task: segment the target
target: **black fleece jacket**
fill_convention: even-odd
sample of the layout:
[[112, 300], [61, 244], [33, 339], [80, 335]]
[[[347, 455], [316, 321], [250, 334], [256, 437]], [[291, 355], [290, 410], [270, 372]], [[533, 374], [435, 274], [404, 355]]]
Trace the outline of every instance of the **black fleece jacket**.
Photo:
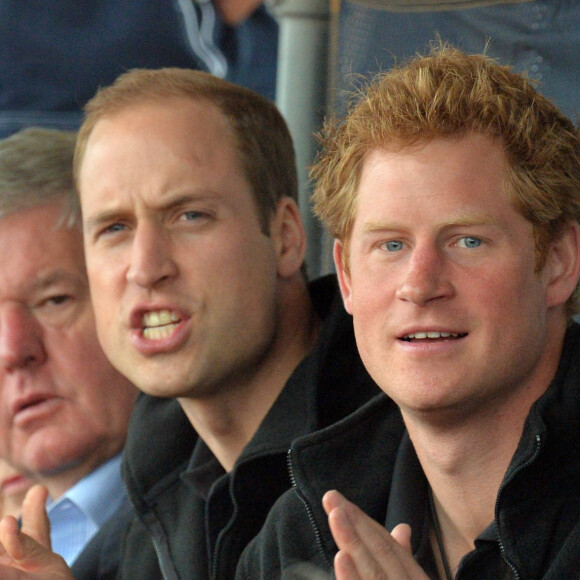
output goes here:
[[[517, 449], [507, 470], [496, 499], [495, 520], [476, 543], [476, 549], [464, 556], [455, 580], [578, 580], [580, 576], [580, 326], [574, 323], [567, 333], [558, 371], [547, 391], [531, 408]], [[290, 466], [294, 487], [280, 498], [271, 511], [261, 532], [249, 545], [240, 560], [237, 580], [318, 579], [332, 577], [332, 560], [337, 550], [321, 502], [322, 495], [329, 489], [337, 489], [381, 524], [386, 524], [388, 512], [400, 510], [404, 506], [390, 505], [389, 501], [401, 498], [402, 494], [393, 492], [393, 480], [401, 442], [407, 441], [401, 417], [393, 414], [392, 402], [385, 395], [380, 395], [352, 415], [336, 425], [296, 441], [290, 453]], [[413, 529], [413, 548], [416, 556], [423, 539], [420, 534], [425, 528], [418, 524]], [[425, 521], [425, 511], [415, 514], [415, 523]]]
[[223, 472], [207, 447], [198, 437], [177, 402], [143, 395], [137, 401], [124, 454], [123, 475], [136, 514], [128, 529], [122, 550], [122, 561], [118, 577], [126, 580], [233, 579], [238, 558], [246, 545], [259, 530], [270, 508], [278, 497], [291, 486], [287, 466], [287, 452], [294, 439], [337, 421], [353, 411], [380, 391], [366, 372], [357, 352], [351, 318], [344, 310], [334, 276], [328, 276], [311, 283], [310, 290], [315, 309], [324, 322], [320, 337], [314, 349], [297, 367], [252, 440], [244, 450], [230, 474]]

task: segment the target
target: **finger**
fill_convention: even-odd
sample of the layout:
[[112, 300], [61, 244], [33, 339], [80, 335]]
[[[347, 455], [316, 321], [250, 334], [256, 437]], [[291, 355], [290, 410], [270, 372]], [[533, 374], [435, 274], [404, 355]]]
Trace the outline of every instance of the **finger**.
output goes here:
[[[427, 580], [427, 577], [421, 568], [413, 559], [410, 548], [410, 542], [404, 547], [399, 544], [383, 526], [365, 514], [355, 505], [347, 500], [339, 493], [333, 490], [324, 495], [323, 502], [325, 510], [329, 510], [329, 524], [338, 548], [350, 556], [360, 578]], [[400, 528], [397, 533], [399, 538], [405, 543], [405, 528]], [[410, 539], [410, 529], [406, 525], [408, 532]]]
[[5, 550], [7, 556], [14, 562], [20, 564], [24, 563], [24, 567], [20, 566], [18, 568], [27, 569], [26, 562], [31, 556], [33, 560], [36, 554], [36, 542], [21, 532], [18, 528], [18, 523], [14, 517], [6, 516], [0, 523], [0, 540]]
[[9, 565], [13, 560], [6, 548], [5, 545], [10, 546], [9, 536], [10, 536], [18, 532], [18, 521], [12, 516], [5, 516], [0, 522], [0, 565]]
[[323, 506], [325, 510], [327, 515], [329, 515], [330, 511], [335, 508], [343, 505], [343, 497], [337, 490], [331, 490], [324, 494], [322, 500]]
[[0, 541], [6, 553], [2, 556], [2, 564], [25, 572], [36, 573], [38, 578], [45, 580], [74, 580], [72, 573], [63, 558], [47, 549], [38, 543], [32, 538], [18, 529], [18, 524], [15, 518], [8, 516], [0, 520]]
[[391, 535], [397, 542], [411, 554], [412, 553], [411, 542], [411, 528], [408, 524], [399, 524], [392, 530]]
[[[340, 563], [347, 570], [342, 578], [338, 576], [338, 572], [335, 568], [335, 573], [340, 580], [355, 580], [359, 578], [388, 579], [403, 579], [410, 578], [404, 564], [401, 560], [399, 553], [403, 553], [402, 549], [390, 535], [385, 528], [367, 516], [357, 507], [334, 490], [325, 494], [323, 501], [324, 508], [328, 511], [330, 529], [339, 549], [342, 553]], [[356, 576], [351, 570], [351, 561], [356, 571]]]
[[48, 490], [42, 485], [34, 485], [27, 493], [24, 500], [22, 508], [22, 532], [28, 535], [47, 549], [51, 549], [50, 534], [50, 525], [46, 510], [46, 502], [48, 494]]
[[351, 557], [347, 552], [340, 551], [335, 555], [334, 564], [334, 569], [336, 580], [363, 580], [358, 573], [355, 565]]
[[329, 513], [329, 523], [331, 531], [339, 549], [335, 557], [334, 569], [337, 580], [360, 580], [367, 577], [379, 578], [381, 570], [356, 533], [354, 527], [341, 507], [333, 507]]

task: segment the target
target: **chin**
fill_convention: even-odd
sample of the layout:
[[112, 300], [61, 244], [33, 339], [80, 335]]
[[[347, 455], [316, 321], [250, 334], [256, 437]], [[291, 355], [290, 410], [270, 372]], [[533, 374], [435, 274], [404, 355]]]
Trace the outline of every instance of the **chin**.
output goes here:
[[138, 379], [133, 381], [139, 388], [139, 390], [148, 395], [160, 398], [175, 398], [182, 397], [183, 393], [180, 389], [176, 389], [161, 380], [152, 384], [148, 384], [142, 381], [140, 383]]
[[89, 452], [87, 449], [76, 446], [72, 448], [64, 449], [62, 444], [56, 443], [50, 446], [46, 445], [40, 449], [36, 450], [34, 454], [29, 454], [26, 458], [23, 466], [27, 472], [33, 474], [38, 477], [48, 477], [55, 476], [74, 468], [81, 464]]

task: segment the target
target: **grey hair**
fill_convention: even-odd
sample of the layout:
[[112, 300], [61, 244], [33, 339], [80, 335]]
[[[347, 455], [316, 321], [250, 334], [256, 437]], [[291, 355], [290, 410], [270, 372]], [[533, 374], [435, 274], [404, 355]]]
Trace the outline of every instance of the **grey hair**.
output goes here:
[[0, 140], [0, 218], [22, 210], [58, 201], [63, 202], [63, 211], [62, 222], [69, 226], [80, 225], [80, 205], [74, 188], [73, 173], [73, 159], [76, 140], [76, 132], [39, 128], [26, 128], [6, 138]]

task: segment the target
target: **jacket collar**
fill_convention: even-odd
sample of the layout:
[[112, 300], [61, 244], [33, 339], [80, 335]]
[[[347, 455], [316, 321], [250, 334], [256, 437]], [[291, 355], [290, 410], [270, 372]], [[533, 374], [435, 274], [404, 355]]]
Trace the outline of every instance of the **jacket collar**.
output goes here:
[[[557, 373], [546, 392], [531, 408], [520, 442], [499, 491], [496, 508], [496, 519], [507, 557], [520, 572], [522, 578], [532, 578], [542, 564], [555, 556], [550, 552], [561, 547], [558, 542], [550, 543], [544, 539], [568, 537], [572, 529], [580, 536], [580, 426], [580, 326], [574, 322], [567, 332]], [[337, 489], [377, 521], [384, 523], [396, 456], [405, 428], [398, 411], [387, 396], [380, 394], [359, 410], [335, 425], [296, 441], [290, 451], [291, 469], [296, 491], [306, 503], [321, 533], [322, 542], [328, 556], [337, 551], [320, 500], [328, 489]]]
[[[298, 366], [252, 440], [243, 452], [236, 466], [264, 455], [286, 453], [293, 439], [334, 421], [336, 416], [343, 417], [379, 391], [362, 364], [357, 352], [351, 318], [344, 309], [335, 276], [329, 275], [311, 282], [309, 288], [314, 309], [324, 321], [320, 337], [314, 349]], [[198, 437], [176, 399], [163, 399], [141, 394], [134, 408], [124, 453], [123, 475], [136, 509], [146, 509], [142, 497], [147, 495], [154, 496], [175, 482], [188, 465]]]

